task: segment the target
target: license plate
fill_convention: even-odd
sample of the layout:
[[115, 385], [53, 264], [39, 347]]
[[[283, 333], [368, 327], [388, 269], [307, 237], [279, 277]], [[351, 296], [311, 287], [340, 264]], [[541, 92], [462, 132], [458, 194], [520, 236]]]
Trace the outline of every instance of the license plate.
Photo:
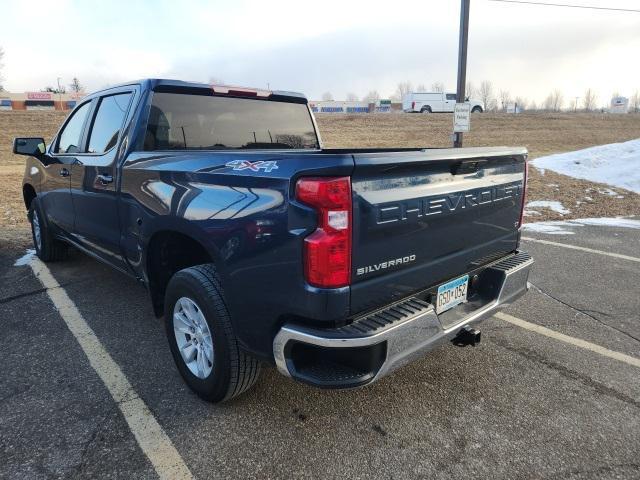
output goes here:
[[461, 303], [465, 302], [467, 298], [468, 283], [469, 277], [467, 274], [438, 287], [436, 306], [436, 313], [441, 313], [452, 308]]

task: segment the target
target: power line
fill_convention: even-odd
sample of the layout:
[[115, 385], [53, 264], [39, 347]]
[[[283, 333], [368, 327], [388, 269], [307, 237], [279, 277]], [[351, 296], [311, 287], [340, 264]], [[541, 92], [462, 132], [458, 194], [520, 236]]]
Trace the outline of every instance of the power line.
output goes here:
[[625, 12], [640, 13], [640, 10], [636, 9], [613, 8], [609, 7], [602, 7], [583, 5], [567, 4], [553, 3], [539, 2], [520, 0], [487, 0], [493, 2], [509, 3], [520, 4], [544, 6], [564, 7], [586, 9], [612, 11]]

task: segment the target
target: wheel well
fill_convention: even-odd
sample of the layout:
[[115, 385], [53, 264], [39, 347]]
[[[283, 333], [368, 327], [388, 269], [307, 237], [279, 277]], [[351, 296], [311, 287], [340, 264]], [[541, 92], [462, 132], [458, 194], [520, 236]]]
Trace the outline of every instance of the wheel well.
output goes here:
[[23, 197], [26, 209], [29, 210], [31, 203], [36, 197], [37, 195], [35, 190], [33, 186], [29, 184], [25, 184], [23, 187]]
[[180, 270], [197, 265], [211, 263], [213, 259], [199, 242], [188, 236], [174, 231], [165, 231], [154, 234], [149, 243], [147, 249], [146, 269], [148, 284], [155, 314], [159, 317], [164, 314], [164, 298], [167, 285], [172, 276]]

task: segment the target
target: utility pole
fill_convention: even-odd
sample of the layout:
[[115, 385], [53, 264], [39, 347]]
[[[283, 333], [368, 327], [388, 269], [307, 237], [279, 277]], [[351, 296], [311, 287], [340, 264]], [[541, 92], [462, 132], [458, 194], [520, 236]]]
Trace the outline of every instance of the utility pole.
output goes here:
[[[460, 26], [459, 39], [458, 66], [456, 103], [465, 103], [466, 72], [467, 62], [468, 29], [469, 23], [469, 18], [470, 0], [461, 0]], [[453, 146], [457, 148], [462, 147], [463, 137], [463, 133], [461, 132], [454, 133], [455, 138]]]
[[61, 77], [57, 77], [58, 92], [59, 100], [59, 105], [62, 110], [61, 99], [61, 85], [60, 83]]

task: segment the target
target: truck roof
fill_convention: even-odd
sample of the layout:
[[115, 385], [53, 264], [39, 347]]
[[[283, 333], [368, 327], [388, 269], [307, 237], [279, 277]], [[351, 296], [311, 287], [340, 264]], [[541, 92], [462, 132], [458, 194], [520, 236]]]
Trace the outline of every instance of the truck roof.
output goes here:
[[305, 95], [298, 92], [278, 90], [271, 90], [249, 87], [212, 84], [197, 82], [192, 82], [172, 79], [150, 78], [141, 79], [117, 84], [93, 93], [90, 95], [104, 91], [131, 85], [142, 85], [149, 89], [154, 89], [159, 86], [181, 88], [204, 88], [213, 89], [215, 93], [234, 95], [234, 92], [258, 92], [258, 96], [267, 97], [271, 98], [276, 97], [282, 100], [288, 99], [299, 103], [307, 103], [307, 99]]

